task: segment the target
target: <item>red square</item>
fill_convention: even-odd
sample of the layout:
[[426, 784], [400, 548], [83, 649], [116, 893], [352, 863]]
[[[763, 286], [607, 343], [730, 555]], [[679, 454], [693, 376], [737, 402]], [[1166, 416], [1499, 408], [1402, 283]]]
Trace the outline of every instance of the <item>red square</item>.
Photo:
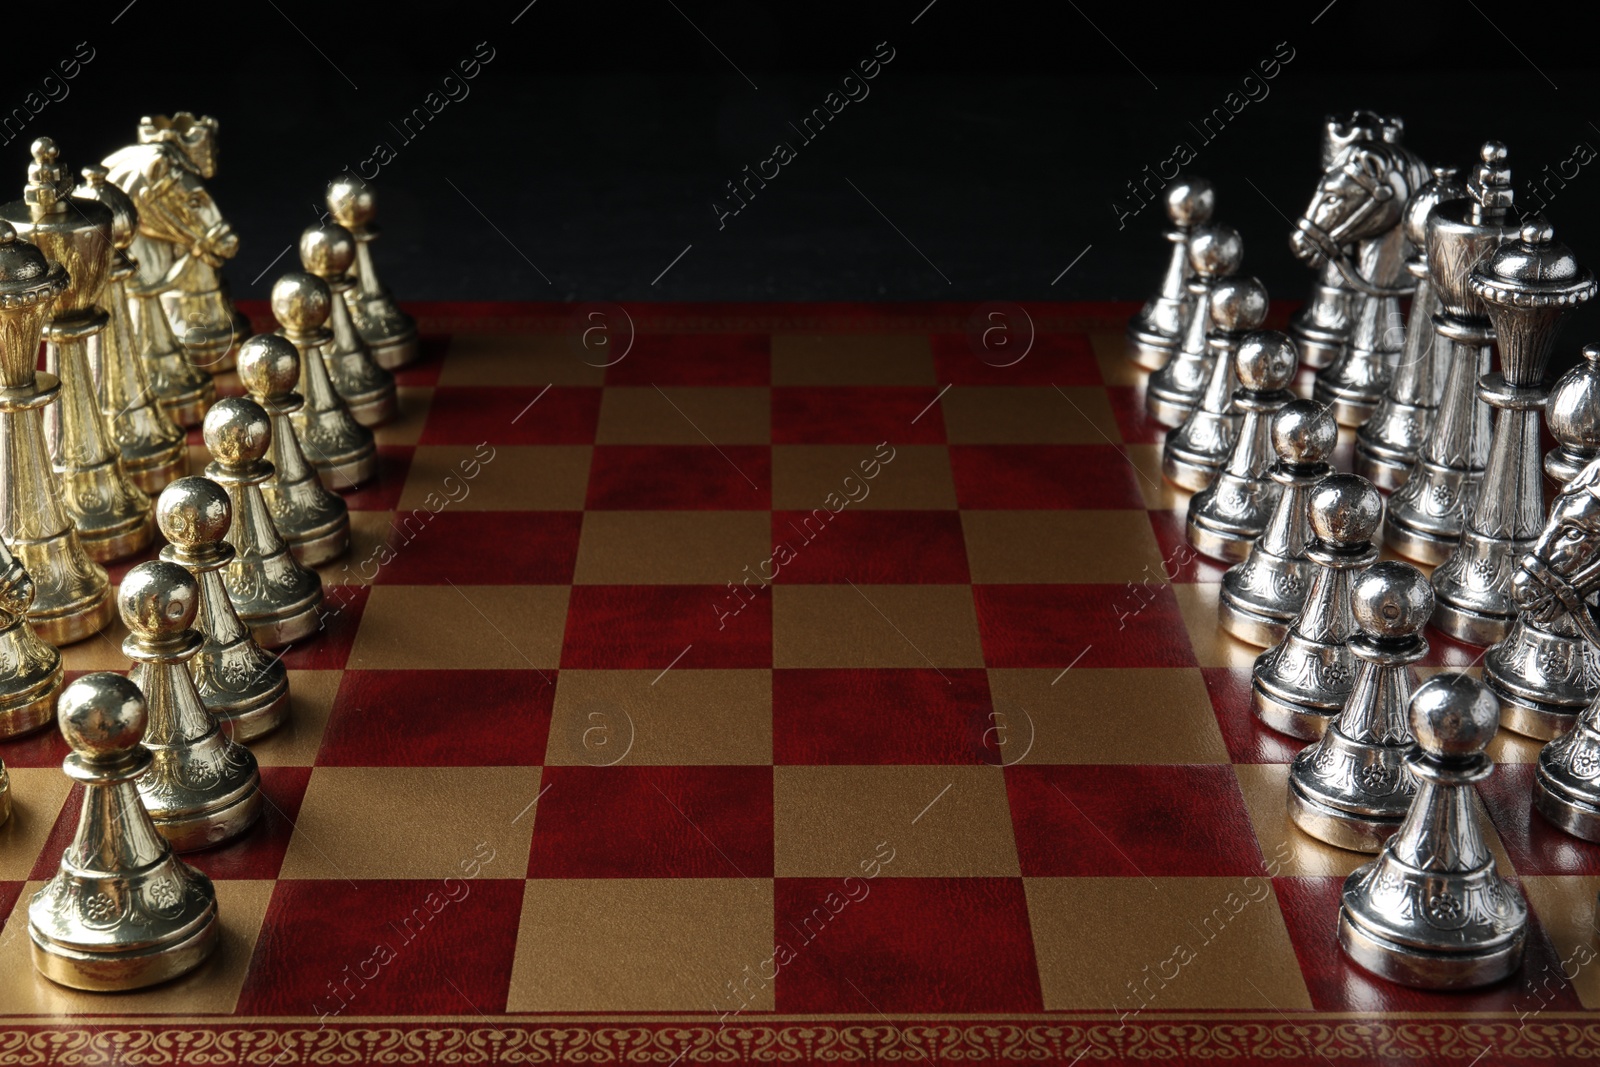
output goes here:
[[874, 444], [888, 440], [900, 444], [943, 444], [946, 439], [938, 390], [924, 387], [847, 387], [774, 387], [772, 391], [772, 441], [777, 444]]
[[520, 918], [523, 880], [450, 878], [442, 880], [285, 880], [275, 886], [237, 1009], [243, 1015], [336, 1016], [437, 1015], [470, 1016], [504, 1012]]
[[347, 662], [370, 591], [368, 586], [323, 584], [324, 599], [320, 614], [321, 628], [308, 637], [283, 649], [275, 650], [289, 670], [341, 670]]
[[1497, 764], [1490, 777], [1478, 785], [1479, 792], [1516, 871], [1521, 875], [1600, 875], [1600, 848], [1560, 830], [1532, 807], [1532, 793], [1537, 763]]
[[578, 585], [571, 588], [561, 663], [562, 668], [664, 670], [673, 665], [691, 669], [770, 668], [772, 661], [771, 596], [758, 594], [735, 616], [720, 618], [728, 609], [730, 594], [724, 586], [600, 586]]
[[183, 854], [183, 859], [214, 879], [243, 879], [268, 880], [277, 878], [291, 838], [312, 770], [308, 767], [283, 766], [260, 768], [263, 798], [262, 814], [258, 822], [240, 837], [217, 848]]
[[[64, 759], [71, 751], [60, 732], [57, 720], [52, 719], [48, 724], [22, 737], [6, 741], [0, 748], [0, 757], [6, 766], [12, 768], [60, 768]], [[89, 671], [67, 671], [65, 675], [65, 683], [69, 684]]]
[[776, 979], [776, 1007], [779, 1012], [843, 1014], [880, 1017], [886, 1013], [971, 1012], [1040, 1012], [1042, 999], [1022, 880], [993, 877], [936, 878], [880, 878], [779, 878], [774, 881], [776, 962], [783, 962]]
[[773, 791], [771, 767], [765, 766], [622, 766], [545, 768], [528, 869], [529, 878], [770, 877], [773, 873]]
[[507, 512], [444, 510], [436, 514], [421, 506], [413, 511], [396, 513], [391, 519], [388, 547], [393, 556], [385, 560], [381, 554], [365, 563], [360, 573], [377, 583], [419, 585], [451, 583], [485, 585], [567, 584], [572, 581], [583, 515], [576, 511]]
[[1162, 557], [1161, 575], [1150, 575], [1156, 578], [1164, 577], [1170, 581], [1180, 583], [1220, 583], [1231, 564], [1212, 560], [1204, 556], [1188, 542], [1185, 513], [1173, 510], [1151, 510], [1148, 514]]
[[1005, 772], [1020, 864], [1024, 876], [1242, 876], [1263, 874], [1265, 868], [1252, 823], [1232, 768], [1226, 765], [1034, 765], [1023, 763], [1008, 767]]
[[[17, 908], [18, 902], [25, 884], [19, 881], [0, 881], [0, 936], [16, 936], [5, 934], [9, 921], [8, 917], [13, 917], [20, 923], [19, 931], [26, 927], [28, 921], [25, 907]], [[17, 909], [13, 916], [13, 908]]]
[[1168, 429], [1149, 416], [1146, 404], [1146, 392], [1143, 386], [1108, 386], [1106, 392], [1108, 401], [1119, 428], [1121, 441], [1131, 444], [1163, 444]]
[[1444, 667], [1459, 671], [1480, 665], [1485, 652], [1484, 648], [1458, 641], [1430, 625], [1424, 632], [1428, 645], [1428, 653], [1418, 662], [1418, 666]]
[[[937, 380], [960, 385], [1033, 386], [1097, 386], [1103, 381], [1088, 336], [1080, 333], [1032, 333], [1031, 323], [1001, 323], [991, 320], [974, 323], [967, 333], [931, 335], [930, 342], [934, 354]], [[1005, 337], [1005, 344], [992, 344]]]
[[1096, 584], [1040, 585], [979, 585], [972, 588], [987, 667], [1066, 667], [1082, 655], [1082, 667], [1189, 667], [1198, 665], [1172, 587], [1145, 588], [1146, 600], [1140, 600], [1126, 585]]
[[527, 670], [450, 670], [362, 671], [344, 673], [316, 761], [322, 766], [534, 766], [543, 761], [555, 689], [553, 671], [546, 682]]
[[776, 580], [783, 583], [828, 584], [851, 581], [861, 584], [969, 583], [970, 578], [960, 518], [956, 511], [885, 511], [845, 510], [836, 514], [823, 507], [816, 511], [777, 511], [772, 515], [772, 541], [776, 555], [779, 545], [788, 545], [794, 555], [777, 570]]
[[75, 782], [70, 788], [50, 832], [38, 853], [28, 876], [29, 880], [44, 880], [53, 877], [59, 866], [59, 862], [74, 836], [82, 808], [85, 787]]
[[991, 701], [985, 670], [947, 668], [942, 673], [924, 669], [786, 669], [773, 671], [773, 762], [799, 765], [896, 764], [965, 765], [1000, 762], [992, 734]]
[[440, 387], [435, 390], [419, 442], [425, 445], [476, 445], [486, 441], [492, 445], [592, 444], [598, 422], [601, 392], [597, 387], [550, 386]]
[[1139, 509], [1146, 507], [1138, 484], [1142, 476], [1119, 447], [1108, 445], [953, 445], [949, 449], [958, 507], [973, 509]]
[[596, 446], [593, 451], [586, 507], [594, 509], [645, 510], [764, 510], [770, 508], [771, 462], [769, 446]]
[[351, 511], [380, 511], [391, 510], [397, 507], [404, 488], [414, 450], [412, 445], [379, 445], [378, 450], [378, 473], [374, 480], [352, 490], [341, 490], [340, 494]]
[[1250, 670], [1242, 668], [1202, 668], [1202, 673], [1231, 762], [1253, 764], [1290, 763], [1308, 742], [1281, 734], [1263, 725], [1251, 710], [1252, 695], [1251, 691], [1252, 677]]
[[713, 334], [638, 334], [625, 355], [606, 370], [607, 385], [763, 386], [771, 382], [770, 339], [766, 333], [717, 333]]

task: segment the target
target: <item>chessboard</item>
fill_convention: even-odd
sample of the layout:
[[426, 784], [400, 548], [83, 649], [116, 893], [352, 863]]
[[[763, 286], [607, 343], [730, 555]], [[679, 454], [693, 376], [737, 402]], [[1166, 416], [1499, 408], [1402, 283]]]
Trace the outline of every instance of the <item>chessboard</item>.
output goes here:
[[[267, 814], [242, 840], [185, 858], [216, 880], [224, 935], [215, 957], [175, 984], [101, 996], [55, 987], [29, 966], [26, 907], [73, 834], [80, 794], [59, 769], [67, 747], [54, 729], [0, 747], [17, 806], [0, 839], [0, 1064], [326, 1064], [1229, 1061], [1491, 1063], [1588, 1055], [1600, 1046], [1600, 976], [1592, 924], [1600, 850], [1551, 828], [1528, 808], [1536, 744], [1502, 732], [1481, 795], [1499, 868], [1525, 891], [1533, 913], [1524, 965], [1508, 982], [1464, 995], [1411, 991], [1358, 972], [1339, 951], [1335, 927], [1342, 878], [1367, 859], [1305, 838], [1285, 820], [1285, 772], [1300, 744], [1260, 727], [1247, 708], [1252, 649], [1217, 632], [1218, 567], [1185, 544], [1182, 495], [1161, 479], [1159, 445], [1121, 336], [1133, 304], [596, 306], [417, 304], [426, 357], [399, 374], [402, 417], [379, 430], [379, 479], [351, 495], [353, 547], [321, 572], [329, 596], [320, 633], [284, 652], [294, 701], [290, 724], [251, 746], [261, 765]], [[120, 625], [64, 651], [70, 676], [126, 666]], [[1481, 652], [1432, 633], [1423, 671], [1476, 669]]]

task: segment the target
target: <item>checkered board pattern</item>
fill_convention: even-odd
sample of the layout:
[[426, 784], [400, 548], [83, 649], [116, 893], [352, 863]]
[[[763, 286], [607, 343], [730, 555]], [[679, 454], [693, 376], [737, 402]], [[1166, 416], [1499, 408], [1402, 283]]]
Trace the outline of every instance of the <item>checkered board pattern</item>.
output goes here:
[[[1535, 913], [1524, 970], [1499, 988], [1455, 997], [1408, 991], [1365, 976], [1343, 960], [1334, 935], [1339, 886], [1363, 858], [1316, 844], [1285, 824], [1285, 775], [1297, 744], [1258, 727], [1247, 710], [1251, 649], [1217, 634], [1218, 569], [1185, 548], [1182, 497], [1160, 479], [1159, 442], [1119, 332], [1131, 306], [1032, 306], [1033, 343], [1019, 362], [985, 351], [966, 306], [636, 306], [608, 323], [612, 348], [582, 348], [570, 308], [440, 305], [420, 309], [427, 358], [399, 375], [403, 416], [380, 432], [381, 477], [352, 495], [354, 546], [323, 573], [330, 601], [324, 632], [289, 652], [293, 723], [257, 745], [268, 813], [245, 840], [188, 858], [216, 880], [225, 930], [218, 954], [197, 974], [145, 993], [93, 997], [56, 988], [30, 970], [25, 906], [72, 834], [80, 799], [59, 768], [65, 745], [54, 731], [3, 747], [18, 810], [0, 838], [0, 1064], [598, 1063], [1218, 1060], [1369, 1062], [1381, 1053], [1469, 1065], [1600, 1048], [1600, 971], [1592, 927], [1600, 854], [1529, 815], [1533, 744], [1503, 735], [1482, 793], [1500, 866], [1525, 890]], [[66, 651], [70, 670], [125, 669], [117, 629]], [[1433, 635], [1428, 668], [1473, 666], [1479, 652]]]

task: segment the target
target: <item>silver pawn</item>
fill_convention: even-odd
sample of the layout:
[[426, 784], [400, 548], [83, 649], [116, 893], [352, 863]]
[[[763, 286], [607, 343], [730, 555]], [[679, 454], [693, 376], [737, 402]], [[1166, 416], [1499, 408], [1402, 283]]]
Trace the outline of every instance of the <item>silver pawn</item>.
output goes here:
[[1277, 502], [1281, 485], [1271, 478], [1270, 416], [1294, 398], [1289, 389], [1298, 365], [1293, 343], [1286, 335], [1273, 331], [1259, 331], [1248, 334], [1240, 343], [1235, 360], [1239, 386], [1233, 396], [1234, 407], [1244, 413], [1240, 428], [1226, 461], [1210, 485], [1190, 498], [1187, 513], [1188, 541], [1204, 555], [1239, 562], [1247, 557], [1251, 544], [1263, 533]]
[[1189, 240], [1195, 229], [1210, 222], [1214, 208], [1214, 192], [1210, 182], [1203, 178], [1179, 175], [1165, 190], [1164, 203], [1171, 225], [1164, 234], [1171, 247], [1167, 268], [1157, 293], [1129, 323], [1127, 330], [1129, 359], [1136, 365], [1148, 370], [1157, 370], [1171, 358], [1181, 344], [1185, 314], [1191, 301], [1188, 286], [1193, 274], [1188, 252]]
[[197, 580], [200, 598], [194, 627], [206, 638], [188, 666], [204, 707], [235, 742], [247, 742], [270, 733], [284, 722], [289, 712], [288, 678], [281, 657], [268, 656], [256, 643], [233, 609], [221, 575], [236, 553], [225, 539], [232, 522], [232, 505], [224, 488], [206, 478], [188, 477], [173, 482], [161, 492], [156, 508], [158, 526], [170, 543], [162, 549], [161, 559], [183, 566]]
[[348, 229], [335, 223], [306, 228], [298, 245], [304, 269], [323, 279], [332, 294], [328, 321], [333, 338], [321, 351], [331, 382], [357, 422], [369, 428], [392, 420], [399, 411], [395, 382], [392, 374], [375, 363], [352, 322], [347, 302], [358, 284], [350, 272], [354, 261], [356, 244]]
[[1319, 740], [1301, 751], [1291, 765], [1287, 803], [1292, 820], [1307, 834], [1340, 848], [1376, 853], [1401, 824], [1416, 788], [1403, 765], [1415, 748], [1407, 717], [1414, 684], [1411, 665], [1427, 653], [1427, 642], [1421, 635], [1433, 610], [1433, 592], [1426, 576], [1412, 565], [1398, 561], [1378, 562], [1355, 578], [1351, 593], [1352, 615], [1361, 632], [1351, 638], [1349, 649], [1359, 662], [1351, 692], [1341, 712]]
[[392, 370], [415, 363], [420, 355], [419, 336], [414, 320], [398, 307], [389, 291], [377, 277], [370, 247], [380, 234], [375, 220], [375, 198], [371, 185], [347, 174], [329, 183], [326, 200], [335, 220], [351, 232], [357, 243], [355, 276], [359, 284], [345, 299], [355, 325], [378, 367]]
[[148, 721], [145, 697], [131, 680], [106, 671], [77, 678], [62, 694], [59, 712], [61, 731], [72, 751], [62, 764], [66, 775], [85, 786], [82, 812], [71, 844], [65, 849], [58, 870], [31, 901], [27, 915], [34, 967], [45, 977], [66, 987], [96, 991], [134, 990], [167, 981], [194, 970], [213, 953], [219, 938], [218, 911], [214, 887], [208, 878], [176, 857], [144, 808], [134, 782], [155, 764], [153, 754], [140, 744]]
[[1344, 882], [1338, 928], [1343, 951], [1364, 970], [1400, 984], [1425, 989], [1463, 989], [1491, 984], [1511, 974], [1522, 960], [1529, 912], [1519, 889], [1499, 876], [1479, 823], [1472, 785], [1490, 776], [1494, 765], [1484, 751], [1497, 730], [1497, 703], [1475, 680], [1461, 674], [1442, 674], [1425, 681], [1412, 699], [1409, 717], [1418, 748], [1406, 764], [1417, 783], [1417, 793], [1398, 832], [1388, 840], [1378, 858], [1353, 872]]
[[299, 351], [305, 404], [290, 417], [305, 456], [328, 487], [342, 492], [373, 480], [377, 472], [377, 453], [372, 431], [356, 421], [333, 386], [323, 353], [334, 337], [326, 325], [331, 311], [332, 295], [326, 283], [313, 274], [301, 271], [288, 273], [275, 282], [271, 292], [271, 306], [283, 334]]
[[1191, 237], [1188, 248], [1191, 266], [1196, 276], [1188, 283], [1191, 302], [1184, 325], [1183, 341], [1170, 360], [1149, 377], [1147, 384], [1146, 407], [1151, 418], [1165, 426], [1178, 426], [1198, 404], [1209, 370], [1207, 333], [1210, 323], [1210, 293], [1221, 279], [1236, 272], [1242, 260], [1242, 242], [1236, 230], [1223, 224], [1199, 228]]
[[1210, 484], [1230, 453], [1243, 417], [1234, 405], [1233, 396], [1237, 383], [1235, 363], [1238, 346], [1246, 333], [1260, 328], [1269, 307], [1265, 287], [1253, 277], [1225, 278], [1213, 291], [1210, 303], [1211, 333], [1208, 341], [1212, 368], [1198, 407], [1178, 427], [1166, 433], [1163, 445], [1163, 472], [1170, 481], [1182, 488], [1197, 492]]
[[1318, 568], [1304, 606], [1282, 642], [1257, 656], [1252, 671], [1252, 711], [1264, 724], [1284, 734], [1311, 740], [1319, 738], [1343, 707], [1352, 687], [1354, 670], [1348, 645], [1354, 626], [1349, 594], [1352, 576], [1376, 561], [1378, 553], [1371, 540], [1383, 516], [1383, 500], [1371, 483], [1355, 475], [1333, 474], [1319, 482], [1310, 495], [1309, 513], [1314, 539], [1306, 554]]
[[1283, 488], [1263, 534], [1251, 546], [1248, 559], [1227, 569], [1219, 594], [1219, 623], [1222, 629], [1239, 639], [1264, 648], [1280, 642], [1302, 609], [1311, 583], [1313, 566], [1304, 554], [1312, 536], [1307, 506], [1312, 487], [1333, 471], [1328, 460], [1338, 442], [1337, 424], [1324, 406], [1310, 400], [1294, 400], [1278, 411], [1272, 418], [1272, 443], [1278, 457], [1270, 476]]

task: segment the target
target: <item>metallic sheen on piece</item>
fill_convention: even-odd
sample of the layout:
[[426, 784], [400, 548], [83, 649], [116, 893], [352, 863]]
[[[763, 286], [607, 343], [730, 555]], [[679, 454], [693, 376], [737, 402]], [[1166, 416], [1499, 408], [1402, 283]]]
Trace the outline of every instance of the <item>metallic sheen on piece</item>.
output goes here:
[[1239, 639], [1264, 648], [1280, 642], [1302, 610], [1311, 584], [1313, 566], [1304, 554], [1312, 536], [1308, 512], [1310, 490], [1332, 471], [1328, 460], [1337, 444], [1337, 424], [1323, 405], [1310, 400], [1295, 400], [1284, 406], [1272, 417], [1272, 443], [1278, 458], [1269, 475], [1282, 486], [1277, 503], [1261, 536], [1252, 544], [1247, 559], [1230, 567], [1224, 576], [1219, 597], [1219, 622], [1221, 629]]
[[1233, 395], [1237, 384], [1235, 363], [1238, 346], [1246, 334], [1261, 327], [1269, 307], [1265, 287], [1255, 278], [1235, 277], [1222, 280], [1212, 293], [1210, 304], [1211, 330], [1208, 342], [1212, 368], [1199, 404], [1180, 426], [1166, 433], [1163, 444], [1163, 472], [1168, 479], [1180, 487], [1196, 492], [1210, 484], [1229, 456], [1243, 416], [1234, 407]]
[[163, 491], [157, 503], [157, 521], [169, 544], [162, 549], [161, 559], [183, 566], [195, 578], [200, 594], [194, 627], [206, 639], [189, 663], [189, 671], [204, 707], [234, 742], [247, 742], [270, 733], [284, 722], [290, 711], [288, 679], [282, 660], [263, 651], [236, 615], [221, 575], [236, 552], [225, 539], [232, 522], [232, 505], [224, 488], [206, 478], [190, 477], [175, 481]]
[[98, 401], [108, 429], [119, 452], [123, 472], [142, 490], [151, 494], [187, 472], [187, 436], [153, 396], [134, 337], [131, 310], [125, 284], [137, 275], [137, 263], [127, 254], [137, 230], [137, 215], [131, 198], [106, 180], [106, 168], [96, 165], [83, 168], [84, 183], [72, 193], [76, 197], [98, 201], [112, 212], [114, 252], [106, 293], [106, 304], [110, 317], [110, 327], [95, 338], [98, 343], [89, 353], [97, 384]]
[[1490, 408], [1479, 399], [1475, 385], [1489, 370], [1494, 333], [1481, 300], [1469, 290], [1472, 269], [1520, 229], [1511, 210], [1513, 197], [1504, 144], [1485, 142], [1466, 197], [1439, 203], [1428, 216], [1426, 251], [1432, 287], [1441, 307], [1432, 321], [1450, 361], [1437, 412], [1407, 482], [1392, 494], [1387, 513], [1384, 540], [1395, 552], [1434, 566], [1444, 561], [1460, 540], [1466, 517], [1487, 463], [1491, 429]]
[[1171, 225], [1163, 235], [1171, 246], [1167, 267], [1157, 292], [1130, 321], [1127, 328], [1128, 353], [1131, 363], [1148, 370], [1157, 370], [1171, 358], [1181, 344], [1186, 313], [1191, 300], [1188, 285], [1193, 276], [1188, 253], [1189, 240], [1196, 227], [1210, 223], [1216, 200], [1211, 183], [1204, 178], [1179, 175], [1165, 190], [1164, 202]]
[[1573, 310], [1596, 295], [1594, 274], [1579, 265], [1565, 246], [1556, 242], [1548, 225], [1538, 217], [1524, 226], [1519, 240], [1507, 244], [1473, 270], [1469, 285], [1474, 295], [1486, 305], [1497, 336], [1502, 372], [1483, 376], [1477, 388], [1482, 401], [1497, 409], [1488, 464], [1456, 551], [1435, 570], [1432, 578], [1438, 601], [1433, 625], [1456, 639], [1480, 646], [1504, 640], [1517, 614], [1511, 587], [1519, 556], [1531, 546], [1545, 524], [1545, 509], [1539, 451], [1540, 415], [1548, 394], [1543, 385], [1559, 325]]
[[1363, 969], [1398, 984], [1427, 989], [1466, 989], [1491, 984], [1513, 973], [1521, 962], [1528, 926], [1528, 908], [1519, 888], [1500, 877], [1482, 833], [1473, 785], [1491, 775], [1493, 763], [1484, 752], [1499, 725], [1495, 700], [1476, 681], [1460, 673], [1434, 676], [1417, 689], [1411, 703], [1411, 729], [1419, 748], [1406, 763], [1418, 791], [1398, 832], [1388, 840], [1378, 858], [1353, 872], [1344, 882], [1338, 926], [1339, 940], [1347, 956]]
[[47, 451], [43, 413], [59, 396], [60, 383], [54, 375], [34, 371], [44, 323], [53, 303], [69, 286], [68, 274], [58, 262], [48, 261], [39, 249], [18, 239], [13, 226], [0, 220], [0, 534], [35, 584], [35, 596], [25, 612], [40, 637], [57, 647], [85, 639], [107, 625], [114, 611], [107, 572], [89, 558], [63, 505]]
[[146, 731], [148, 706], [134, 682], [106, 671], [79, 677], [61, 694], [61, 730], [73, 752], [63, 762], [64, 773], [84, 786], [82, 810], [72, 842], [63, 853], [57, 872], [32, 899], [27, 913], [34, 965], [43, 976], [66, 987], [95, 991], [125, 991], [165, 982], [194, 970], [210, 956], [219, 941], [218, 909], [214, 888], [208, 877], [178, 859], [143, 807], [134, 780], [149, 772], [156, 759], [140, 742]]
[[58, 376], [62, 387], [58, 403], [45, 412], [45, 430], [55, 473], [60, 479], [63, 504], [89, 557], [104, 563], [137, 554], [154, 540], [152, 501], [123, 472], [97, 398], [88, 353], [91, 346], [98, 346], [110, 319], [101, 302], [113, 263], [113, 214], [99, 201], [71, 197], [74, 183], [52, 140], [39, 137], [32, 145], [33, 160], [23, 200], [0, 206], [0, 216], [13, 224], [18, 234], [64, 266], [69, 278], [67, 290], [56, 300], [44, 329], [44, 371]]
[[204, 440], [214, 459], [205, 470], [206, 477], [225, 487], [233, 506], [234, 520], [226, 537], [237, 553], [225, 570], [224, 582], [239, 619], [248, 627], [257, 643], [266, 649], [283, 647], [317, 632], [323, 595], [320, 576], [300, 564], [278, 534], [260, 487], [274, 475], [272, 464], [264, 459], [270, 447], [271, 424], [265, 411], [253, 401], [243, 398], [224, 398], [208, 411], [203, 428]]
[[299, 251], [304, 269], [323, 279], [333, 296], [328, 321], [332, 336], [331, 341], [323, 346], [322, 353], [331, 382], [357, 422], [370, 428], [391, 421], [399, 411], [394, 376], [376, 364], [352, 323], [347, 304], [349, 295], [358, 285], [350, 272], [354, 260], [356, 244], [349, 231], [342, 226], [331, 223], [307, 228], [300, 238]]
[[1358, 430], [1355, 451], [1355, 472], [1372, 481], [1382, 491], [1393, 491], [1405, 483], [1436, 411], [1448, 364], [1448, 344], [1435, 333], [1432, 318], [1439, 307], [1430, 278], [1426, 252], [1426, 217], [1438, 203], [1467, 196], [1458, 167], [1434, 167], [1431, 180], [1409, 198], [1401, 224], [1413, 250], [1404, 266], [1416, 280], [1400, 358], [1387, 390], [1370, 417]]
[[0, 741], [5, 741], [45, 726], [54, 716], [56, 699], [63, 684], [63, 663], [59, 651], [39, 638], [25, 616], [35, 592], [33, 580], [0, 542]]
[[239, 349], [237, 368], [241, 382], [271, 419], [270, 461], [276, 473], [260, 487], [276, 529], [301, 564], [310, 567], [331, 561], [347, 550], [350, 542], [349, 510], [344, 500], [325, 486], [303, 456], [290, 418], [305, 402], [295, 390], [300, 374], [300, 355], [292, 343], [277, 335], [256, 335], [245, 342]]
[[0, 759], [0, 826], [4, 826], [11, 816], [12, 808], [12, 802], [10, 792], [10, 780], [3, 761]]
[[[1522, 585], [1523, 579], [1544, 576], [1545, 596], [1559, 596], [1571, 606], [1566, 609], [1586, 640], [1589, 659], [1600, 655], [1600, 625], [1585, 600], [1600, 583], [1600, 561], [1595, 557], [1600, 531], [1596, 524], [1597, 497], [1600, 493], [1600, 461], [1587, 468], [1558, 499], [1552, 520], [1534, 553], [1548, 552], [1550, 563], [1565, 572], [1552, 581], [1542, 567], [1527, 559], [1519, 579], [1519, 602], [1524, 604], [1524, 618], [1535, 615], [1542, 607]], [[1568, 833], [1588, 841], [1600, 842], [1600, 696], [1596, 696], [1578, 715], [1571, 727], [1544, 746], [1538, 756], [1533, 791], [1533, 805], [1545, 818]], [[1586, 496], [1581, 517], [1574, 514], [1557, 517], [1568, 494]], [[1577, 531], [1582, 544], [1568, 544], [1552, 533]], [[1580, 525], [1568, 525], [1574, 518]]]
[[1242, 260], [1242, 243], [1237, 231], [1225, 225], [1209, 225], [1196, 230], [1191, 236], [1188, 248], [1191, 267], [1196, 276], [1188, 283], [1190, 298], [1182, 343], [1170, 359], [1147, 380], [1146, 407], [1151, 418], [1165, 426], [1178, 426], [1197, 405], [1206, 383], [1209, 368], [1207, 334], [1211, 323], [1210, 292], [1223, 278], [1236, 272]]
[[233, 346], [244, 336], [238, 333], [239, 317], [220, 278], [221, 264], [237, 255], [238, 240], [203, 184], [215, 175], [218, 122], [212, 118], [180, 112], [170, 116], [141, 117], [137, 144], [119, 150], [103, 160], [111, 181], [131, 196], [139, 212], [140, 230], [132, 251], [139, 263], [142, 288], [157, 289], [172, 332], [180, 339], [192, 365], [214, 374], [233, 367]]
[[1223, 467], [1209, 486], [1189, 500], [1186, 519], [1188, 540], [1199, 552], [1217, 559], [1241, 561], [1247, 557], [1252, 543], [1262, 534], [1275, 508], [1282, 486], [1269, 475], [1273, 460], [1270, 444], [1270, 416], [1295, 398], [1289, 389], [1297, 369], [1297, 354], [1288, 336], [1274, 331], [1257, 331], [1246, 335], [1239, 345], [1234, 364], [1240, 385], [1233, 395], [1234, 407], [1244, 413], [1239, 432]]
[[1341, 473], [1328, 476], [1313, 488], [1308, 508], [1314, 539], [1305, 552], [1317, 569], [1303, 609], [1281, 642], [1256, 658], [1252, 673], [1252, 709], [1258, 720], [1283, 734], [1315, 740], [1342, 709], [1352, 688], [1354, 669], [1348, 645], [1354, 626], [1349, 592], [1354, 574], [1375, 562], [1378, 552], [1371, 540], [1382, 519], [1384, 501], [1373, 486], [1359, 476]]
[[1291, 818], [1305, 833], [1340, 848], [1376, 853], [1401, 824], [1415, 793], [1415, 784], [1403, 765], [1416, 746], [1407, 719], [1414, 683], [1411, 665], [1427, 653], [1427, 641], [1421, 636], [1433, 610], [1433, 592], [1426, 575], [1410, 564], [1398, 561], [1378, 562], [1355, 578], [1351, 592], [1352, 615], [1361, 632], [1350, 639], [1350, 651], [1359, 662], [1351, 691], [1341, 712], [1318, 741], [1299, 752], [1289, 772], [1288, 807]]
[[304, 454], [327, 487], [341, 492], [371, 481], [377, 474], [377, 453], [372, 431], [355, 420], [332, 384], [323, 353], [334, 337], [326, 325], [331, 311], [332, 294], [326, 283], [310, 272], [292, 272], [280, 277], [271, 290], [271, 304], [283, 334], [299, 351], [305, 404], [290, 417]]
[[359, 286], [344, 296], [354, 324], [379, 367], [392, 370], [415, 363], [421, 354], [415, 321], [397, 306], [391, 294], [378, 278], [371, 255], [371, 244], [379, 236], [379, 228], [375, 222], [375, 197], [371, 186], [349, 174], [329, 183], [326, 200], [335, 220], [351, 232], [357, 243], [355, 276]]

